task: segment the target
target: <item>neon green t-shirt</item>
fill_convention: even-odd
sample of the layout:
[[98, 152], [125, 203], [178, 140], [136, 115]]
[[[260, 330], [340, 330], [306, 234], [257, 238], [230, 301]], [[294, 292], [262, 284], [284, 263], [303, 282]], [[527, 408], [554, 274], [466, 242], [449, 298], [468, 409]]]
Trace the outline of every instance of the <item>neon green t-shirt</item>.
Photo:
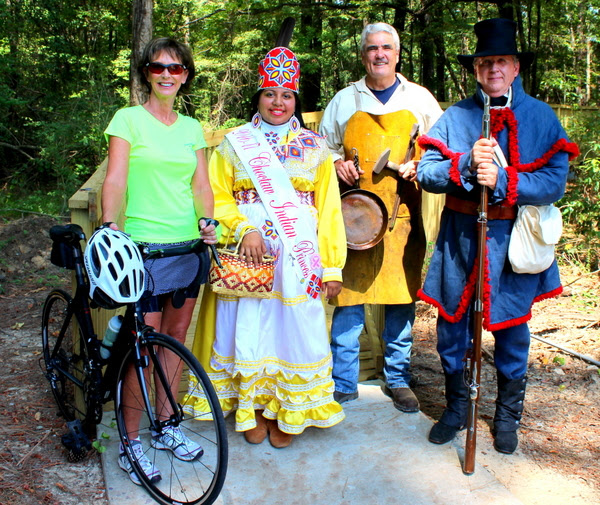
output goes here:
[[142, 106], [141, 105], [118, 110], [105, 131], [106, 140], [110, 135], [125, 139], [131, 146], [130, 153], [126, 195], [125, 230], [136, 241], [160, 243], [170, 243], [191, 240], [199, 237], [197, 219], [203, 216], [196, 216], [193, 199], [191, 183], [197, 164], [196, 151], [206, 147], [202, 128], [198, 120], [179, 114], [176, 122], [168, 126], [158, 120]]

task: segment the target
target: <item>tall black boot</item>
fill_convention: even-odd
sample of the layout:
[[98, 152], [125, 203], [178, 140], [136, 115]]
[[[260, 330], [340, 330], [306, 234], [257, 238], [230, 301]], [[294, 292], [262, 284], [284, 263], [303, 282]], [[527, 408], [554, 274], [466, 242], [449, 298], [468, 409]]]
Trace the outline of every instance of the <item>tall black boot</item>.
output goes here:
[[465, 428], [467, 419], [469, 391], [464, 381], [464, 374], [462, 372], [453, 374], [445, 374], [445, 394], [447, 405], [439, 421], [431, 429], [428, 438], [430, 442], [438, 444], [444, 444], [451, 441], [455, 437], [457, 432]]
[[494, 437], [494, 448], [499, 452], [507, 454], [512, 454], [517, 447], [518, 443], [517, 429], [518, 429], [523, 411], [523, 404], [525, 393], [527, 377], [526, 376], [516, 379], [508, 379], [501, 373], [497, 371], [498, 391], [492, 433]]

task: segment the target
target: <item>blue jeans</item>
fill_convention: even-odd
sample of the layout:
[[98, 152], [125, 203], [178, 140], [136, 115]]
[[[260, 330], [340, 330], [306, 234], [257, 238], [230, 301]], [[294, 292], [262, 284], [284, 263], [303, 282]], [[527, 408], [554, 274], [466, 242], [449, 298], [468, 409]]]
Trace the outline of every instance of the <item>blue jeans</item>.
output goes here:
[[[335, 307], [332, 320], [331, 339], [331, 347], [333, 359], [333, 376], [336, 391], [343, 393], [353, 393], [357, 391], [359, 372], [359, 337], [364, 327], [365, 321], [364, 305]], [[387, 386], [391, 388], [408, 387], [410, 379], [409, 367], [412, 344], [412, 336], [411, 332], [415, 317], [415, 303], [396, 305], [385, 305], [385, 322], [382, 337], [385, 344], [384, 363], [384, 374]]]

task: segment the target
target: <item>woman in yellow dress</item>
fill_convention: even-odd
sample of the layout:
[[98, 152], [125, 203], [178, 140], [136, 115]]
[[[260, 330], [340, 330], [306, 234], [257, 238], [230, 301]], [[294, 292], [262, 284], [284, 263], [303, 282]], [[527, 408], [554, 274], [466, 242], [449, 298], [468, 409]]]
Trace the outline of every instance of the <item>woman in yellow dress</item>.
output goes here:
[[[272, 298], [264, 299], [218, 295], [205, 288], [193, 350], [209, 373], [225, 415], [235, 410], [235, 427], [251, 443], [261, 443], [267, 436], [274, 447], [285, 447], [308, 427], [329, 428], [344, 419], [342, 408], [333, 398], [332, 364], [325, 313], [321, 297], [334, 298], [342, 288], [342, 270], [346, 256], [346, 241], [337, 180], [331, 156], [323, 138], [303, 126], [298, 95], [300, 68], [294, 53], [281, 46], [270, 51], [259, 65], [259, 88], [253, 99], [252, 121], [229, 134], [211, 156], [209, 174], [215, 198], [215, 216], [223, 226], [221, 237], [231, 243], [240, 243], [239, 253], [247, 263], [258, 262], [264, 253], [276, 257]], [[203, 411], [203, 398], [196, 398], [194, 410]]]

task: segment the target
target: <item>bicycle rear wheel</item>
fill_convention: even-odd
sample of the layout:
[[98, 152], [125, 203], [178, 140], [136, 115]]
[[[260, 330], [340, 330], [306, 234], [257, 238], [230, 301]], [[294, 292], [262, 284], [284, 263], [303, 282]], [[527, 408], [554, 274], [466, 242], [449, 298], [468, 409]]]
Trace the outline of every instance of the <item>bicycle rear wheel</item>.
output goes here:
[[42, 339], [43, 357], [45, 365], [45, 374], [50, 383], [51, 389], [61, 414], [67, 422], [79, 419], [85, 431], [89, 431], [96, 423], [96, 409], [89, 409], [88, 394], [91, 383], [91, 379], [88, 368], [88, 352], [85, 340], [78, 333], [76, 337], [73, 333], [73, 320], [72, 297], [67, 293], [61, 290], [54, 290], [47, 297], [43, 307], [42, 318]]
[[[197, 360], [189, 350], [171, 337], [150, 331], [142, 339], [140, 344], [142, 357], [143, 379], [142, 389], [146, 389], [150, 410], [145, 404], [139, 381], [132, 375], [135, 358], [135, 349], [130, 349], [125, 356], [118, 375], [115, 396], [115, 411], [121, 443], [140, 482], [157, 502], [165, 504], [211, 504], [216, 500], [222, 488], [226, 473], [228, 453], [225, 424], [218, 400], [208, 377]], [[178, 391], [183, 369], [183, 383], [187, 383], [187, 369], [197, 377], [195, 396], [204, 395], [211, 411], [203, 415], [190, 415], [185, 412], [184, 392], [176, 393], [176, 406], [174, 410], [165, 399], [164, 391], [170, 388]], [[196, 457], [176, 454], [176, 443], [171, 450], [157, 440], [166, 430], [179, 430], [192, 444], [202, 446], [203, 454]], [[161, 479], [156, 483], [156, 475], [150, 480], [142, 469], [142, 456], [161, 472]], [[143, 452], [131, 450], [132, 440], [141, 439]], [[136, 420], [141, 417], [138, 429]]]

